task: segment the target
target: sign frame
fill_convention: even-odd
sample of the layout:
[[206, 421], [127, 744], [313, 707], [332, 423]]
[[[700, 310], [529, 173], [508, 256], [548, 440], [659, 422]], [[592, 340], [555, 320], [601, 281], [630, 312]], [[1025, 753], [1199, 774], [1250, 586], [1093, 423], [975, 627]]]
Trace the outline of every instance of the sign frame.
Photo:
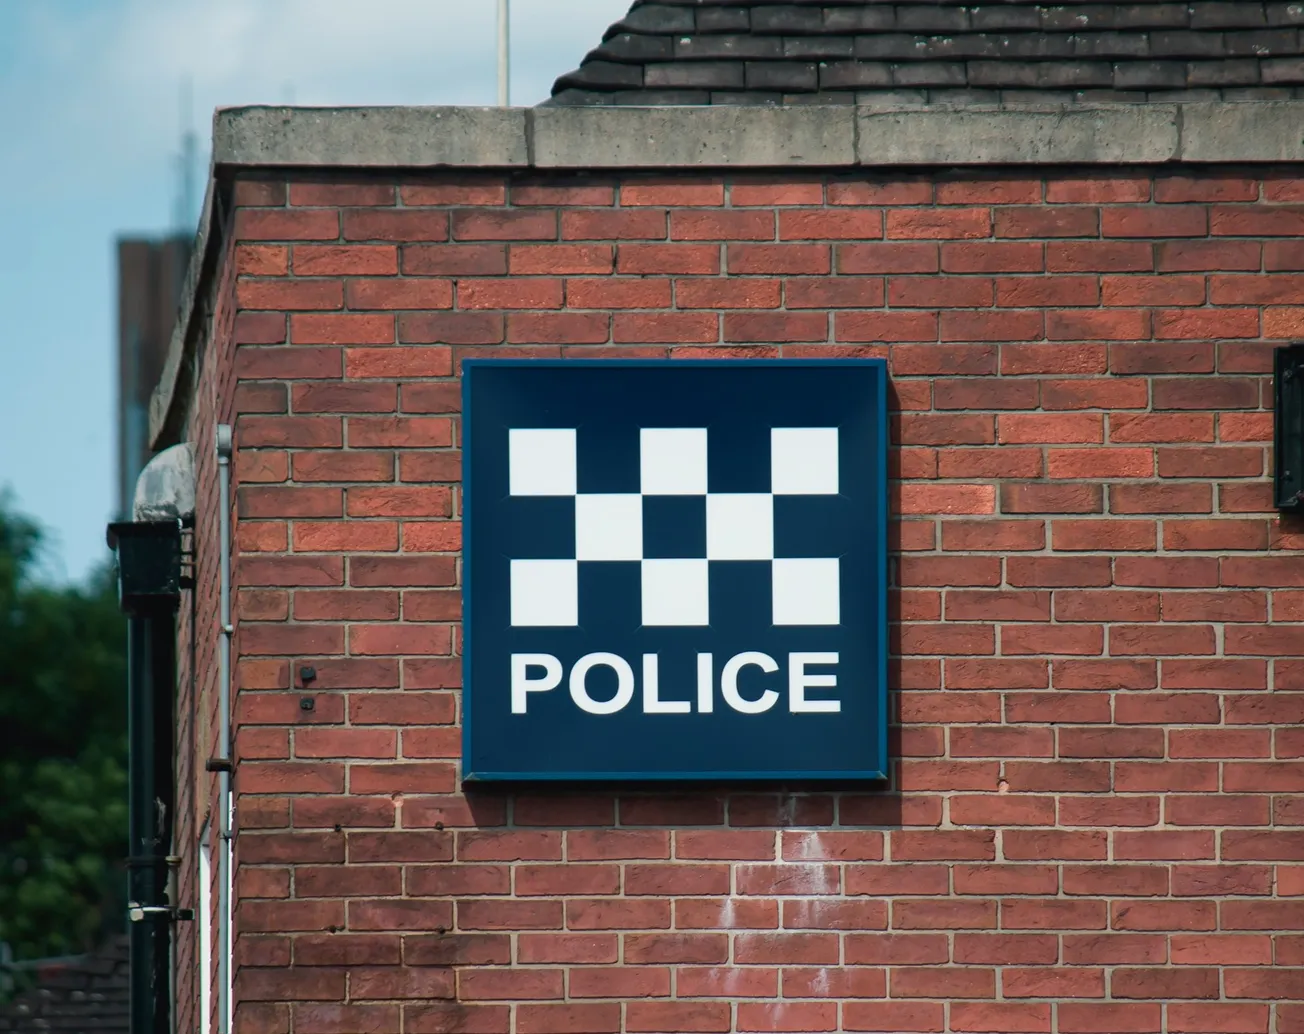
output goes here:
[[[888, 492], [887, 454], [889, 442], [887, 362], [880, 358], [606, 359], [505, 358], [480, 357], [461, 360], [461, 516], [463, 531], [461, 583], [462, 607], [461, 765], [463, 785], [487, 789], [495, 785], [562, 784], [776, 784], [885, 783], [890, 778], [888, 657], [889, 653], [887, 598], [890, 562], [887, 546]], [[493, 368], [578, 368], [610, 369], [667, 368], [826, 368], [851, 367], [874, 371], [872, 397], [867, 400], [874, 426], [875, 454], [867, 458], [879, 477], [869, 533], [882, 575], [871, 589], [877, 621], [863, 631], [871, 639], [872, 667], [878, 687], [873, 687], [872, 728], [865, 729], [874, 762], [864, 768], [832, 770], [788, 769], [749, 771], [678, 770], [674, 771], [496, 771], [474, 767], [475, 692], [476, 674], [473, 661], [476, 641], [474, 545], [475, 541], [474, 500], [470, 488], [474, 472], [475, 442], [473, 393], [477, 371]]]

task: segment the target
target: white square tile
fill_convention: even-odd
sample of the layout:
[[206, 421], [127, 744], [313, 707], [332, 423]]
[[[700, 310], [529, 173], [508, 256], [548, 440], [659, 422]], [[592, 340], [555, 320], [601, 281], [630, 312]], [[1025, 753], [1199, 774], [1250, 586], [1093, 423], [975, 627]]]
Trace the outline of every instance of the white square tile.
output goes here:
[[577, 490], [576, 430], [572, 429], [509, 429], [509, 493], [514, 496], [559, 496], [574, 495]]
[[650, 495], [702, 495], [707, 493], [707, 430], [703, 428], [643, 428], [640, 437], [641, 473], [641, 492]]
[[511, 622], [513, 626], [576, 626], [578, 622], [578, 566], [575, 560], [512, 560], [510, 566], [510, 598]]
[[713, 560], [771, 560], [774, 556], [773, 516], [773, 497], [769, 494], [721, 494], [706, 495], [707, 557]]
[[709, 624], [709, 566], [707, 560], [691, 559], [660, 559], [642, 561], [642, 624], [646, 626], [704, 626]]
[[777, 495], [810, 495], [837, 494], [839, 490], [838, 427], [773, 428], [771, 434], [771, 491]]
[[773, 562], [773, 624], [777, 626], [808, 625], [840, 625], [840, 583], [839, 560], [835, 558], [811, 558], [807, 559], [778, 559]]
[[642, 560], [642, 496], [635, 494], [578, 494], [576, 498], [576, 558], [583, 561]]

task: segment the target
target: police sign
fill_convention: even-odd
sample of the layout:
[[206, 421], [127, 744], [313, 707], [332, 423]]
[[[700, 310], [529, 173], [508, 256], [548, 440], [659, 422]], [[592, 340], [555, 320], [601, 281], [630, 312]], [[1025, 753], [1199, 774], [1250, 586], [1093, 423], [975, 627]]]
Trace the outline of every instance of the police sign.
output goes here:
[[886, 372], [882, 361], [471, 360], [464, 363], [465, 608], [464, 769], [467, 781], [880, 779], [886, 776]]

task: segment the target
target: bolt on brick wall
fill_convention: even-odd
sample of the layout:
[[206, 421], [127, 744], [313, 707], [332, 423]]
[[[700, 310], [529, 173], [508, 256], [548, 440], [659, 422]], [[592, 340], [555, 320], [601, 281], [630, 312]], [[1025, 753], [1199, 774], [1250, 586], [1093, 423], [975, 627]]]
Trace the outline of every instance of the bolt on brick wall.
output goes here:
[[[1304, 1032], [1304, 562], [1301, 530], [1270, 510], [1270, 349], [1304, 327], [1304, 183], [1288, 176], [1053, 173], [1049, 176], [622, 178], [407, 177], [250, 179], [235, 185], [235, 365], [237, 422], [238, 1025], [242, 1032], [602, 1034], [609, 1031]], [[893, 378], [893, 688], [895, 768], [891, 790], [460, 793], [459, 360], [476, 356], [885, 356]]]

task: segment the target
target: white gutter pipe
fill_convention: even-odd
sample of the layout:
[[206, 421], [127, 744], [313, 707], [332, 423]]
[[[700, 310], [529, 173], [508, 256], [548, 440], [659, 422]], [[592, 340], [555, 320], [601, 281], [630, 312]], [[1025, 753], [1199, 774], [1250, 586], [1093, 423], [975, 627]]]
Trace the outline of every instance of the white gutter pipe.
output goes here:
[[219, 584], [220, 593], [218, 654], [219, 730], [216, 759], [219, 777], [218, 826], [219, 839], [218, 908], [218, 1034], [230, 1034], [232, 1027], [232, 878], [233, 832], [231, 698], [231, 656], [233, 632], [231, 608], [231, 532], [230, 528], [232, 431], [228, 424], [216, 427], [216, 446], [219, 481], [219, 541], [220, 561]]

